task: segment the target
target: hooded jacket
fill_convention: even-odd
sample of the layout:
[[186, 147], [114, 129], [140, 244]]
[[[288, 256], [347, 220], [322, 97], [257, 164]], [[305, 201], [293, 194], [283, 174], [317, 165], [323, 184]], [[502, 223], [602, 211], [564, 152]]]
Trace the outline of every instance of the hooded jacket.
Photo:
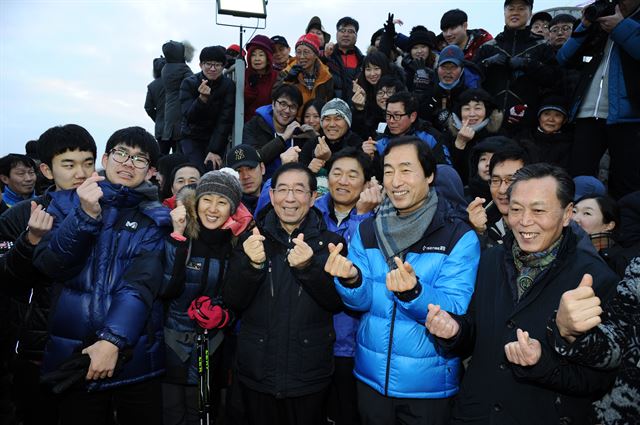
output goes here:
[[154, 131], [154, 135], [158, 141], [162, 139], [164, 128], [164, 115], [166, 101], [164, 84], [161, 77], [161, 70], [165, 63], [165, 59], [156, 58], [153, 63], [154, 70], [154, 74], [159, 76], [147, 85], [147, 93], [144, 106], [147, 115], [155, 122]]
[[[214, 299], [222, 295], [222, 285], [227, 266], [227, 262], [235, 239], [229, 229], [208, 230], [193, 224], [197, 223], [197, 203], [194, 189], [184, 189], [179, 192], [179, 199], [186, 208], [189, 225], [186, 231], [188, 238], [184, 241], [178, 241], [171, 237], [165, 238], [165, 260], [162, 296], [167, 302], [165, 321], [166, 365], [167, 373], [165, 379], [172, 383], [194, 385], [198, 384], [197, 357], [195, 340], [198, 326], [187, 314], [188, 309], [193, 300], [203, 295]], [[221, 330], [215, 329], [209, 331], [209, 340], [213, 341]], [[210, 347], [210, 355], [214, 354], [214, 347]]]
[[472, 356], [471, 363], [464, 376], [452, 415], [452, 424], [584, 424], [588, 415], [591, 402], [613, 382], [610, 374], [593, 371], [589, 368], [558, 361], [560, 356], [544, 357], [533, 367], [520, 367], [507, 361], [504, 351], [505, 344], [517, 340], [516, 331], [519, 327], [542, 344], [544, 352], [550, 353], [553, 348], [546, 343], [547, 321], [557, 308], [563, 292], [576, 287], [586, 272], [594, 277], [594, 288], [600, 296], [607, 287], [615, 287], [616, 278], [593, 249], [586, 244], [582, 244], [571, 228], [567, 227], [563, 232], [563, 238], [555, 261], [539, 275], [529, 289], [518, 301], [516, 283], [517, 272], [512, 255], [513, 235], [507, 236], [503, 245], [484, 251], [480, 260], [473, 298], [465, 315], [453, 317], [460, 323], [460, 330], [457, 336], [450, 340], [435, 339], [448, 355]]
[[257, 108], [255, 116], [244, 125], [242, 143], [252, 145], [257, 149], [266, 168], [264, 178], [265, 180], [269, 178], [281, 164], [279, 155], [289, 147], [284, 139], [276, 133], [273, 120], [273, 106], [270, 104]]
[[[298, 397], [318, 392], [328, 386], [333, 372], [333, 346], [335, 339], [333, 324], [333, 314], [341, 308], [342, 304], [333, 284], [333, 279], [323, 270], [328, 256], [327, 244], [345, 242], [342, 238], [327, 230], [321, 214], [317, 209], [311, 208], [300, 226], [290, 235], [282, 228], [273, 208], [267, 207], [258, 214], [257, 226], [261, 234], [266, 237], [264, 244], [267, 261], [261, 269], [253, 268], [241, 245], [252, 233], [242, 234], [232, 254], [223, 293], [225, 303], [243, 315], [237, 340], [237, 361], [239, 378], [242, 383], [253, 390], [273, 395], [277, 398]], [[314, 251], [311, 263], [303, 269], [291, 268], [287, 261], [288, 252], [294, 244], [290, 241], [303, 232], [305, 241]]]
[[167, 62], [163, 68], [161, 74], [162, 81], [164, 85], [165, 95], [164, 122], [164, 128], [162, 134], [162, 140], [171, 140], [175, 141], [180, 140], [181, 136], [180, 131], [182, 118], [181, 107], [179, 98], [180, 94], [180, 87], [183, 79], [193, 75], [193, 73], [189, 66], [185, 63], [185, 44], [175, 41], [170, 41], [163, 45], [162, 49]]
[[[327, 66], [318, 59], [316, 61], [317, 70], [315, 83], [312, 89], [308, 89], [304, 82], [304, 73], [302, 70], [297, 76], [297, 80], [293, 83], [284, 82], [283, 80], [287, 75], [293, 66], [297, 66], [297, 61], [291, 62], [279, 75], [279, 79], [281, 79], [283, 84], [291, 84], [298, 88], [302, 95], [302, 105], [306, 104], [309, 100], [318, 99], [325, 103], [334, 98], [334, 81], [332, 75]], [[297, 116], [300, 122], [301, 116]], [[301, 109], [298, 113], [301, 114]]]
[[216, 80], [208, 80], [211, 91], [206, 104], [200, 100], [198, 88], [205, 78], [202, 71], [183, 80], [180, 87], [180, 100], [182, 111], [182, 137], [191, 139], [207, 145], [207, 151], [223, 156], [233, 125], [235, 109], [235, 83], [223, 74]]
[[461, 371], [459, 358], [440, 355], [424, 326], [428, 303], [441, 305], [445, 309], [451, 309], [461, 314], [465, 312], [472, 294], [480, 248], [476, 234], [460, 217], [455, 206], [451, 205], [446, 196], [438, 194], [438, 206], [432, 221], [421, 239], [409, 248], [405, 258], [416, 272], [421, 289], [416, 297], [408, 301], [401, 300], [398, 295], [388, 290], [385, 281], [389, 268], [379, 247], [374, 230], [374, 218], [365, 219], [351, 239], [348, 257], [360, 270], [358, 282], [351, 286], [344, 286], [336, 278], [336, 287], [346, 307], [363, 313], [358, 331], [354, 373], [357, 378], [384, 396], [400, 398], [444, 398], [456, 395]]
[[[278, 72], [272, 68], [272, 53], [257, 46], [253, 46], [248, 49], [247, 56], [247, 69], [245, 74], [244, 89], [244, 120], [246, 124], [255, 114], [257, 108], [271, 104], [271, 93], [274, 85], [278, 78]], [[251, 62], [251, 54], [255, 49], [259, 49], [263, 51], [267, 57], [266, 73], [262, 74], [255, 71]]]
[[74, 354], [99, 340], [108, 340], [121, 350], [132, 349], [131, 359], [111, 378], [90, 382], [87, 387], [91, 390], [104, 389], [142, 381], [164, 373], [164, 358], [162, 324], [162, 306], [157, 297], [161, 286], [162, 256], [164, 244], [164, 236], [170, 223], [169, 211], [157, 201], [157, 187], [146, 182], [133, 189], [105, 181], [98, 183], [103, 193], [100, 202], [102, 209], [99, 219], [93, 219], [82, 210], [76, 191], [60, 191], [52, 193], [48, 211], [54, 218], [54, 228], [37, 247], [34, 256], [34, 265], [53, 279], [55, 295], [49, 320], [50, 339], [47, 344], [44, 356], [43, 373], [54, 371]]

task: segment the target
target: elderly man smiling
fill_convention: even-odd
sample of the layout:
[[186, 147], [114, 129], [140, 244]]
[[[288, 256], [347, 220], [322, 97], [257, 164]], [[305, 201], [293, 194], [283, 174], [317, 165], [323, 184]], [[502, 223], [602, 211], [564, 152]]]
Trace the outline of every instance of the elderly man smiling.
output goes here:
[[[592, 396], [605, 389], [611, 381], [608, 373], [572, 364], [562, 364], [545, 341], [547, 320], [557, 307], [563, 292], [576, 287], [586, 273], [592, 274], [595, 288], [613, 287], [617, 278], [591, 248], [578, 242], [579, 238], [570, 226], [574, 185], [569, 175], [561, 168], [546, 163], [527, 165], [516, 172], [508, 189], [509, 205], [507, 220], [513, 235], [505, 239], [504, 244], [483, 252], [480, 261], [474, 294], [467, 313], [463, 317], [448, 313], [438, 305], [430, 305], [426, 323], [427, 329], [448, 353], [463, 356], [472, 355], [472, 361], [466, 373], [453, 412], [452, 424], [518, 423], [531, 424], [586, 423]], [[548, 356], [523, 366], [524, 362], [516, 360], [522, 353], [528, 353], [535, 344], [547, 345]]]

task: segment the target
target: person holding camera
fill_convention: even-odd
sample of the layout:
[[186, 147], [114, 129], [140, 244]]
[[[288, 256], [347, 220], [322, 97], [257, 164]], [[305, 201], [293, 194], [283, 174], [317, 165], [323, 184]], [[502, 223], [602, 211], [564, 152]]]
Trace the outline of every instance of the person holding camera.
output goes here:
[[191, 163], [217, 169], [221, 167], [228, 139], [231, 132], [234, 120], [235, 102], [235, 83], [221, 72], [226, 62], [225, 51], [221, 46], [210, 46], [202, 49], [200, 53], [200, 67], [202, 71], [184, 79], [180, 87], [180, 100], [182, 112], [182, 119], [180, 147]]
[[640, 70], [640, 0], [599, 0], [584, 9], [581, 22], [573, 32], [570, 38], [557, 53], [557, 60], [563, 67], [580, 71], [573, 94], [573, 104], [570, 109], [570, 120], [575, 122], [575, 137], [571, 155], [572, 161], [570, 171], [573, 176], [584, 175], [597, 176], [600, 159], [608, 148], [610, 157], [609, 192], [615, 199], [640, 189], [640, 171], [635, 160], [640, 154], [640, 81], [638, 77]]
[[[205, 174], [197, 185], [188, 185], [179, 191], [176, 200], [177, 207], [171, 211], [173, 231], [165, 241], [165, 267], [162, 292], [166, 307], [165, 323], [166, 373], [163, 385], [163, 418], [165, 424], [186, 424], [199, 423], [199, 391], [198, 354], [196, 348], [196, 341], [198, 334], [208, 333], [208, 350], [213, 371], [214, 395], [226, 383], [215, 377], [223, 377], [221, 362], [221, 345], [224, 338], [222, 330], [231, 324], [231, 313], [220, 303], [222, 282], [227, 270], [228, 259], [237, 236], [249, 226], [253, 217], [241, 202], [242, 188], [235, 171], [228, 167]], [[212, 397], [214, 407], [218, 401], [216, 397]]]

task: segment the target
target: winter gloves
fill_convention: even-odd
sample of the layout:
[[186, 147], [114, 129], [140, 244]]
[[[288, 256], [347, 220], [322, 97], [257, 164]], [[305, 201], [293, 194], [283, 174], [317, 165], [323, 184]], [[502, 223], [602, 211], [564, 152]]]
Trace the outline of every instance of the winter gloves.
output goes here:
[[201, 296], [192, 302], [188, 309], [188, 315], [192, 320], [196, 321], [201, 328], [209, 330], [212, 329], [220, 329], [225, 327], [230, 322], [231, 318], [230, 312], [219, 303], [207, 296]]

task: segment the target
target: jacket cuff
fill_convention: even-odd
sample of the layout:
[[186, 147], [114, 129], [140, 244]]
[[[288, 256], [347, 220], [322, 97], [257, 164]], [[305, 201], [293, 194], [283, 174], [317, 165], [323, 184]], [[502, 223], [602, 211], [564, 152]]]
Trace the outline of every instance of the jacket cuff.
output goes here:
[[347, 283], [347, 279], [339, 278], [337, 278], [338, 282], [344, 287], [348, 289], [352, 289], [359, 288], [362, 284], [362, 274], [359, 268], [354, 264], [354, 266], [357, 270], [357, 277], [355, 282], [351, 283]]
[[121, 350], [126, 346], [126, 342], [124, 338], [118, 336], [112, 333], [107, 330], [102, 330], [104, 331], [100, 331], [97, 335], [99, 339], [108, 341], [115, 345]]
[[418, 279], [416, 285], [416, 286], [410, 290], [399, 292], [394, 292], [397, 298], [402, 302], [410, 302], [418, 298], [421, 293], [422, 289], [422, 285], [420, 283]]

